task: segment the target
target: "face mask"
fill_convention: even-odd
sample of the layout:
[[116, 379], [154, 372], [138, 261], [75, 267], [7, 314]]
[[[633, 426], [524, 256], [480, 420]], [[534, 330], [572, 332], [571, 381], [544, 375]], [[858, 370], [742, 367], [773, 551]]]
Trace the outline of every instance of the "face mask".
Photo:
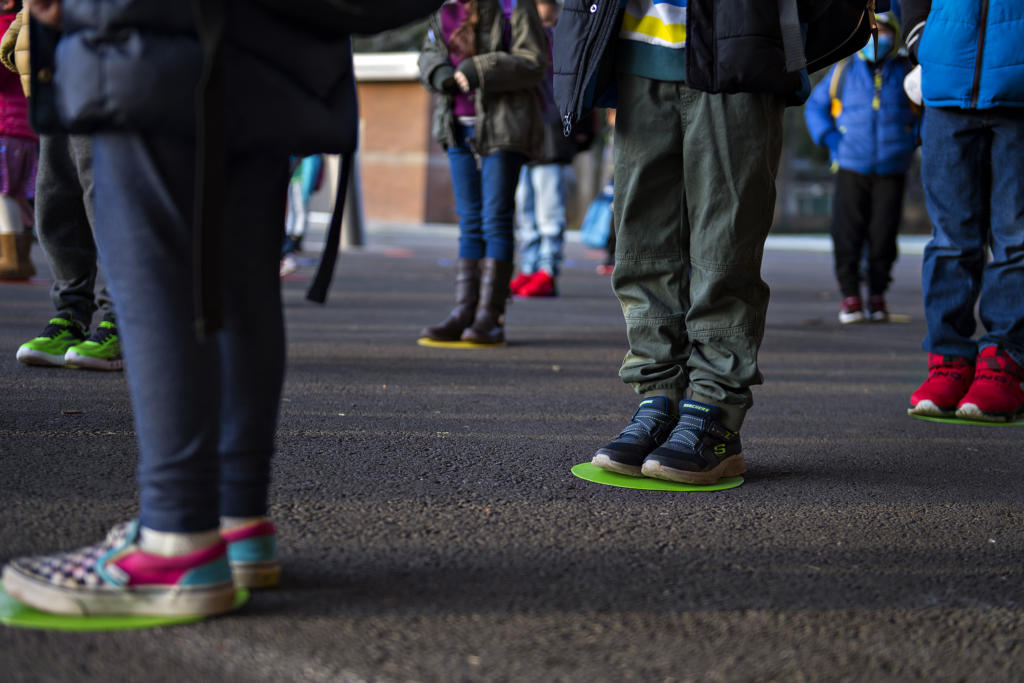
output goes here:
[[860, 50], [860, 54], [869, 62], [876, 62], [883, 58], [891, 52], [894, 46], [894, 40], [892, 35], [879, 33], [877, 44], [877, 54], [873, 39], [869, 39], [868, 43]]

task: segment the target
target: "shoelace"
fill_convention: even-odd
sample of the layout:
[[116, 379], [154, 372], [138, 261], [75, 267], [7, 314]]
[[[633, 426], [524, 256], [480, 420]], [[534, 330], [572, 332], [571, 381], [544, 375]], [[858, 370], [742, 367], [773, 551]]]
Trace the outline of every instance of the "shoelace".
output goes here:
[[76, 326], [75, 322], [65, 321], [62, 319], [54, 319], [63, 321], [59, 323], [50, 321], [39, 336], [47, 338], [54, 338], [65, 332], [69, 332], [73, 334], [74, 329]]
[[637, 411], [629, 425], [620, 433], [619, 437], [622, 438], [626, 437], [638, 440], [651, 436], [663, 420], [659, 420], [659, 416], [666, 415], [659, 411], [649, 409]]
[[116, 335], [116, 328], [113, 328], [101, 325], [94, 332], [89, 339], [99, 344], [103, 344], [111, 337]]
[[695, 415], [687, 414], [683, 414], [668, 438], [667, 443], [681, 445], [690, 450], [694, 450], [702, 434], [705, 430], [705, 419]]

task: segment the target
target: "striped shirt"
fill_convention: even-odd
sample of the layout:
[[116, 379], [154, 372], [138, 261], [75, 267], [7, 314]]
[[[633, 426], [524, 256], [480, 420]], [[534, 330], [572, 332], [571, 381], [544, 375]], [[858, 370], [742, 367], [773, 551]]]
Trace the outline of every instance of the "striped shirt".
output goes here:
[[685, 81], [686, 4], [686, 0], [626, 0], [623, 19], [619, 34], [620, 43], [617, 57], [619, 70], [653, 79], [671, 81]]

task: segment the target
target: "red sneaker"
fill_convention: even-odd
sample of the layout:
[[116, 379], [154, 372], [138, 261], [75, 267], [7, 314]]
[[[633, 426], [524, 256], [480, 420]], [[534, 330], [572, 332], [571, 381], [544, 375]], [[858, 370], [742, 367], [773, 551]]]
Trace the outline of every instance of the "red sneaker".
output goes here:
[[982, 349], [977, 359], [972, 383], [958, 405], [956, 416], [960, 418], [996, 422], [1011, 422], [1024, 416], [1024, 369], [1013, 360], [1007, 353], [997, 346], [989, 346]]
[[951, 417], [956, 414], [958, 403], [966, 394], [974, 376], [973, 362], [967, 358], [928, 353], [929, 374], [927, 379], [911, 396], [909, 414], [925, 415], [937, 417]]
[[557, 295], [554, 277], [545, 270], [539, 270], [533, 275], [529, 281], [518, 290], [517, 294], [522, 297], [549, 297]]
[[866, 318], [863, 308], [862, 300], [860, 296], [851, 296], [845, 298], [841, 303], [839, 315], [839, 320], [843, 325], [854, 323], [863, 322]]
[[533, 274], [520, 273], [510, 281], [509, 287], [512, 294], [518, 294], [520, 289], [530, 281], [533, 276]]

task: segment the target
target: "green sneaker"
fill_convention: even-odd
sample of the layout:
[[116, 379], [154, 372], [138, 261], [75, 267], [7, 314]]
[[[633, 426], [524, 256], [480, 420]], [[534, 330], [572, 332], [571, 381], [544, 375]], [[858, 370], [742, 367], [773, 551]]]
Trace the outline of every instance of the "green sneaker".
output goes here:
[[63, 361], [67, 367], [81, 368], [110, 371], [123, 369], [123, 359], [116, 325], [112, 322], [103, 320], [89, 338], [68, 348]]
[[17, 360], [28, 365], [63, 367], [65, 363], [65, 355], [68, 349], [86, 339], [86, 329], [79, 323], [67, 316], [60, 316], [51, 319], [40, 335], [19, 347], [16, 356]]

